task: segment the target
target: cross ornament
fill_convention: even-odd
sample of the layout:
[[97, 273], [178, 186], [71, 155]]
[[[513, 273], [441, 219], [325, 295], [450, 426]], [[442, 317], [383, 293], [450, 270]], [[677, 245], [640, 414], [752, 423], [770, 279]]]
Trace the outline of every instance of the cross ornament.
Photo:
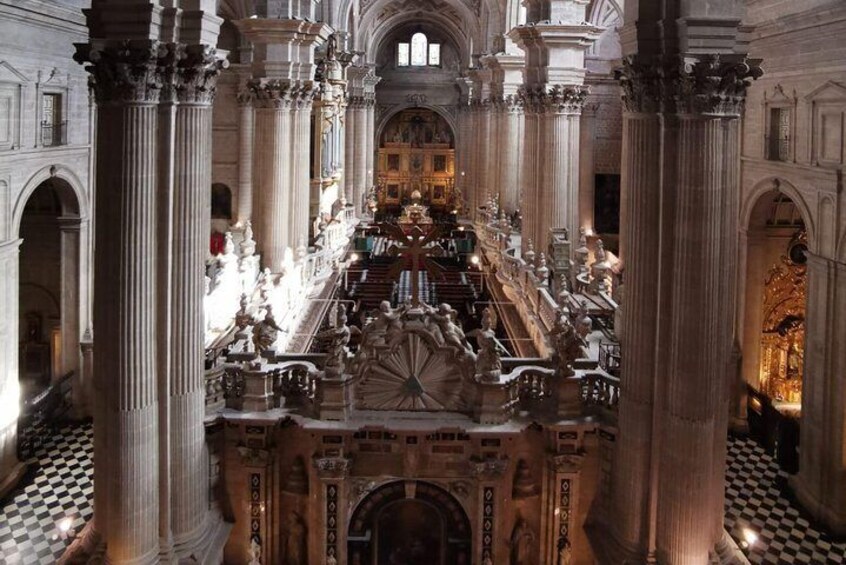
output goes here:
[[380, 229], [393, 240], [402, 244], [399, 248], [401, 260], [394, 264], [389, 272], [393, 278], [410, 266], [412, 287], [411, 292], [412, 307], [416, 308], [420, 306], [419, 272], [421, 268], [425, 269], [434, 280], [443, 278], [442, 267], [428, 258], [430, 251], [427, 246], [438, 239], [441, 232], [440, 228], [435, 227], [426, 234], [420, 227], [415, 225], [407, 235], [399, 226], [392, 224], [381, 224]]

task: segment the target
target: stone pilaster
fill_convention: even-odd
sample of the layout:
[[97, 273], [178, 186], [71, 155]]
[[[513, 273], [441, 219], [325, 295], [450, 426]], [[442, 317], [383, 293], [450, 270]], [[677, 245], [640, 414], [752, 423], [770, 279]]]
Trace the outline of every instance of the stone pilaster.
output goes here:
[[370, 190], [374, 187], [375, 171], [375, 110], [376, 102], [374, 93], [366, 93], [366, 105], [365, 109], [366, 131], [365, 162], [365, 180], [364, 195], [368, 194]]
[[291, 214], [292, 171], [295, 165], [292, 159], [292, 120], [295, 113], [292, 109], [292, 90], [290, 85], [282, 81], [251, 81], [249, 85], [253, 95], [256, 121], [253, 157], [254, 189], [254, 205], [258, 211], [252, 222], [257, 245], [265, 266], [274, 271], [281, 269], [286, 248], [294, 248], [295, 243], [290, 240], [289, 225]]
[[[593, 231], [595, 226], [595, 175], [594, 171], [595, 165], [594, 149], [596, 136], [596, 114], [599, 104], [589, 103], [583, 107], [581, 114], [579, 148], [580, 153], [579, 208], [579, 218], [578, 227]], [[571, 236], [576, 237], [577, 232]]]
[[98, 295], [94, 310], [94, 324], [98, 337], [98, 354], [95, 358], [95, 474], [99, 477], [95, 497], [97, 512], [94, 527], [106, 541], [108, 561], [117, 563], [154, 561], [159, 551], [159, 500], [155, 494], [159, 488], [156, 359], [156, 255], [157, 107], [162, 80], [159, 64], [160, 44], [140, 39], [135, 42], [80, 46], [78, 57], [89, 65], [98, 102], [97, 211], [95, 287]]
[[521, 201], [520, 205], [522, 216], [521, 240], [522, 250], [524, 254], [528, 249], [529, 242], [535, 243], [535, 235], [539, 212], [539, 197], [538, 184], [540, 159], [538, 154], [542, 142], [540, 138], [541, 126], [536, 101], [530, 98], [523, 98], [522, 103], [524, 110], [523, 137], [523, 159], [521, 179]]
[[252, 220], [253, 206], [253, 160], [255, 115], [250, 91], [246, 90], [238, 94], [239, 112], [239, 146], [238, 179], [237, 222], [240, 226], [245, 226], [247, 222]]

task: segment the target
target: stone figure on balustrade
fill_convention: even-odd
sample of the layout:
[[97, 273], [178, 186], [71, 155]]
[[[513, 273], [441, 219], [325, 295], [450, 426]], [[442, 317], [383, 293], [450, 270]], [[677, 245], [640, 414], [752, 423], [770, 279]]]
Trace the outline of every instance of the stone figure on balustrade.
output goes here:
[[500, 351], [507, 351], [497, 338], [495, 332], [497, 321], [496, 314], [492, 307], [488, 307], [483, 312], [481, 328], [468, 333], [468, 337], [475, 337], [478, 349], [476, 360], [476, 375], [483, 382], [496, 382], [501, 374], [502, 365]]
[[574, 375], [573, 366], [575, 360], [587, 357], [586, 343], [576, 330], [567, 313], [563, 312], [558, 315], [554, 326], [548, 337], [553, 354], [553, 365], [556, 369], [559, 376], [568, 377]]
[[279, 327], [275, 320], [271, 306], [267, 304], [265, 319], [255, 324], [253, 331], [253, 342], [256, 351], [262, 353], [272, 349], [279, 336], [279, 332], [286, 331]]
[[326, 349], [327, 355], [324, 372], [326, 377], [331, 378], [340, 378], [344, 372], [348, 355], [348, 345], [353, 334], [358, 333], [358, 328], [349, 328], [345, 304], [338, 304], [335, 325], [334, 327], [317, 334], [314, 338], [319, 342], [326, 343]]

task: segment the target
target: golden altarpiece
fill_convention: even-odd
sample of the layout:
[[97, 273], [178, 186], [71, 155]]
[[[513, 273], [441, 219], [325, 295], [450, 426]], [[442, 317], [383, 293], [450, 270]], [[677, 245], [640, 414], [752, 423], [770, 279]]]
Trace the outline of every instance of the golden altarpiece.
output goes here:
[[453, 205], [455, 180], [455, 151], [454, 136], [447, 121], [434, 111], [421, 108], [403, 110], [393, 117], [383, 129], [378, 152], [378, 180], [377, 193], [380, 208], [397, 208], [409, 202], [413, 193], [419, 191], [423, 201], [436, 210], [451, 210]]
[[777, 402], [789, 405], [801, 405], [805, 340], [806, 270], [803, 257], [792, 251], [799, 248], [793, 241], [790, 253], [781, 257], [778, 263], [770, 268], [764, 284], [763, 309], [763, 319], [760, 346], [760, 387], [762, 392]]

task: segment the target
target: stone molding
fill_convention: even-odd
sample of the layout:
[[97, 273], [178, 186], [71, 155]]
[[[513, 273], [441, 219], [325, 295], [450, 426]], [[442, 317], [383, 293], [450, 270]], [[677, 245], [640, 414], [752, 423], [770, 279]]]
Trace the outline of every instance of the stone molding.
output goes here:
[[486, 458], [482, 459], [476, 458], [471, 458], [470, 465], [472, 473], [477, 479], [497, 479], [504, 476], [509, 466], [509, 459], [506, 455], [498, 458]]
[[742, 113], [745, 102], [747, 87], [755, 80], [763, 75], [759, 59], [750, 59], [743, 55], [703, 55], [697, 56], [651, 58], [641, 57], [628, 57], [623, 60], [623, 66], [615, 72], [622, 89], [622, 101], [625, 109], [632, 113], [670, 113], [734, 117], [739, 117]]
[[119, 43], [110, 43], [100, 46], [93, 44], [78, 44], [74, 59], [84, 66], [90, 74], [90, 84], [98, 104], [123, 103], [153, 104], [167, 100], [176, 100], [182, 103], [211, 104], [215, 96], [218, 76], [227, 63], [219, 57], [215, 49], [206, 45], [188, 45], [181, 43], [165, 43], [157, 41], [127, 41]]
[[312, 82], [298, 83], [277, 79], [254, 79], [247, 82], [247, 93], [255, 108], [302, 109], [311, 107], [320, 90], [318, 85]]

